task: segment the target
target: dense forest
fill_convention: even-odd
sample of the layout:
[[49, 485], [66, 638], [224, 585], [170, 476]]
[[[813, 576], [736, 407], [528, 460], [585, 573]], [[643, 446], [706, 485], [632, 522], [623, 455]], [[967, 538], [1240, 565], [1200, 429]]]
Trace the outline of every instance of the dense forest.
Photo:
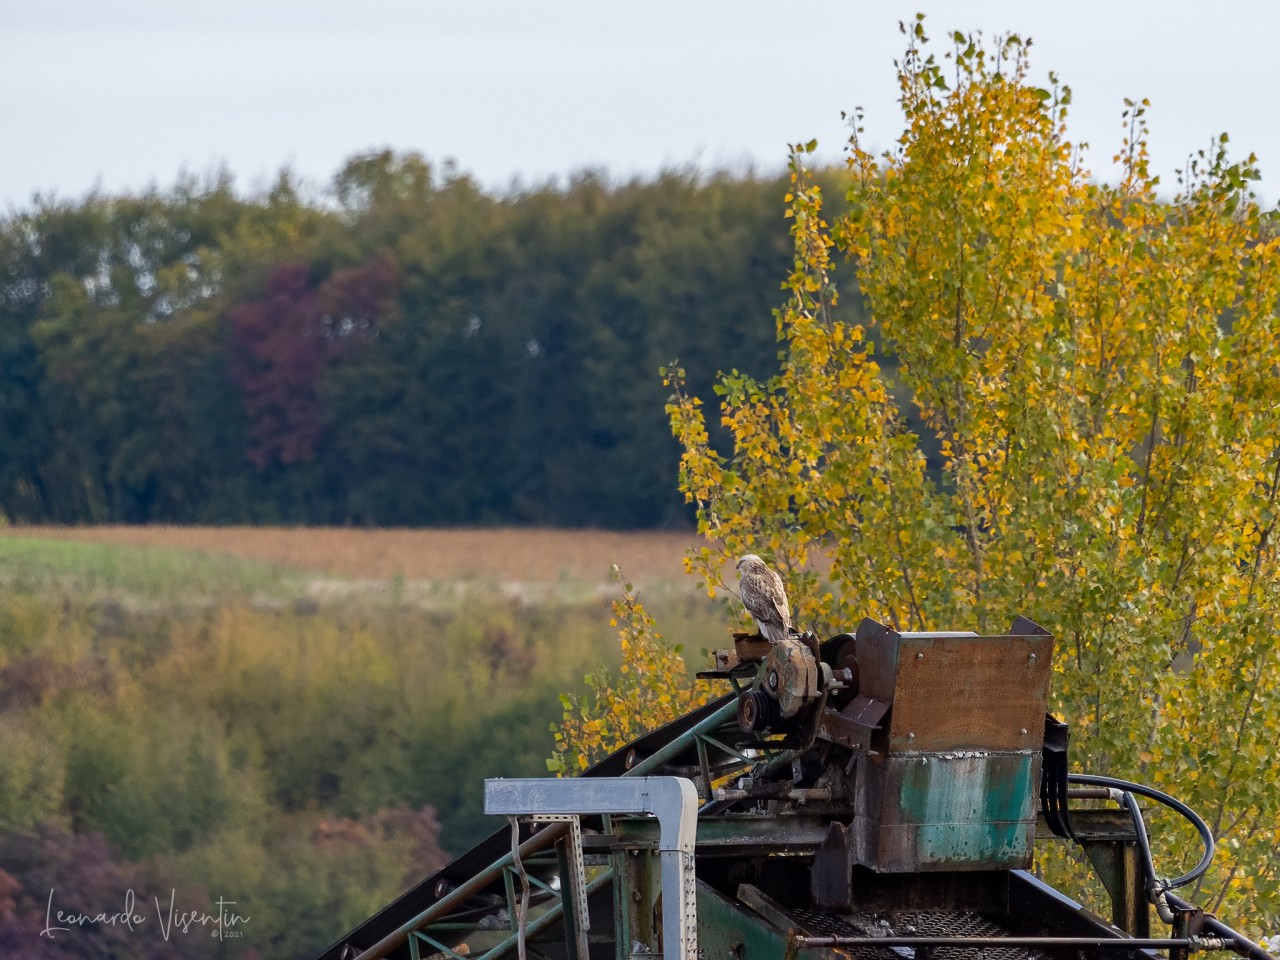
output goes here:
[[419, 156], [378, 153], [350, 159], [326, 191], [308, 197], [286, 174], [263, 196], [242, 197], [229, 181], [185, 182], [140, 196], [92, 196], [73, 202], [42, 199], [0, 221], [0, 507], [9, 522], [314, 523], [376, 525], [521, 524], [650, 528], [690, 522], [675, 481], [677, 450], [664, 417], [659, 366], [678, 357], [696, 391], [709, 394], [716, 371], [737, 368], [767, 374], [777, 363], [774, 313], [790, 263], [781, 178], [675, 173], [621, 184], [584, 172], [561, 184], [491, 194], [451, 167], [436, 168]]

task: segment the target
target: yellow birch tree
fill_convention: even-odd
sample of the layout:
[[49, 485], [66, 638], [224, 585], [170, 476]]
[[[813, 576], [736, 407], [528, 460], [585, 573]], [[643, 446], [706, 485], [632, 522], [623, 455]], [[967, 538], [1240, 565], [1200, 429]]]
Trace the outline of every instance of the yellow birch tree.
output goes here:
[[550, 727], [554, 737], [553, 755], [547, 760], [547, 768], [559, 776], [574, 776], [636, 738], [708, 702], [713, 693], [708, 682], [690, 679], [682, 654], [683, 646], [665, 638], [637, 595], [634, 585], [625, 579], [615, 565], [614, 574], [623, 592], [612, 602], [610, 626], [616, 629], [621, 655], [617, 676], [603, 668], [585, 677], [586, 693], [561, 695], [562, 721]]
[[[688, 560], [716, 594], [725, 561], [751, 551], [767, 555], [784, 572], [799, 626], [830, 636], [868, 615], [907, 629], [959, 628], [1001, 633], [1020, 612], [1040, 622], [1058, 638], [1053, 707], [1073, 725], [1076, 768], [1140, 780], [1178, 796], [1204, 815], [1220, 840], [1219, 857], [1193, 898], [1260, 928], [1280, 924], [1280, 771], [1272, 738], [1280, 727], [1276, 522], [1280, 467], [1280, 387], [1277, 354], [1280, 248], [1250, 191], [1256, 160], [1230, 161], [1226, 137], [1190, 161], [1170, 199], [1160, 197], [1148, 164], [1144, 102], [1126, 102], [1118, 184], [1094, 182], [1066, 135], [1070, 88], [1030, 81], [1027, 41], [953, 34], [937, 56], [920, 19], [904, 26], [908, 47], [898, 67], [905, 128], [892, 151], [872, 156], [855, 125], [848, 162], [850, 212], [827, 224], [821, 194], [804, 165], [814, 145], [794, 149], [789, 207], [796, 251], [787, 304], [776, 317], [785, 350], [779, 374], [763, 382], [733, 371], [721, 377], [719, 414], [734, 447], [712, 449], [700, 400], [687, 394], [679, 368], [667, 369], [672, 428], [684, 447], [681, 481], [708, 544]], [[834, 252], [848, 257], [873, 330], [837, 318]], [[1170, 829], [1157, 866], [1172, 876], [1199, 857], [1190, 837]], [[923, 437], [905, 428], [903, 396], [918, 411]], [[940, 471], [930, 471], [921, 442], [936, 446]], [[871, 341], [897, 364], [879, 366]]]

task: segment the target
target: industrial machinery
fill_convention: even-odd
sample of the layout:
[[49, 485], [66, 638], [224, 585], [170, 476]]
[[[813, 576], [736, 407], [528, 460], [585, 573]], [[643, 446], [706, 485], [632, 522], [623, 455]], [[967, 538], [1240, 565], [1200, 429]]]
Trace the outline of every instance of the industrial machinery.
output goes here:
[[[901, 632], [873, 621], [824, 642], [800, 633], [777, 645], [741, 634], [706, 675], [729, 681], [734, 692], [623, 748], [576, 779], [487, 780], [486, 811], [507, 817], [507, 825], [324, 951], [319, 960], [534, 958], [541, 960], [765, 960], [813, 957], [817, 960], [1077, 960], [1165, 956], [1180, 960], [1197, 951], [1230, 951], [1253, 960], [1274, 960], [1264, 949], [1172, 893], [1208, 867], [1214, 844], [1202, 821], [1176, 800], [1134, 783], [1068, 773], [1066, 726], [1045, 714], [1054, 639], [1030, 620], [1018, 618], [1003, 637], [959, 632]], [[1081, 844], [1111, 897], [1111, 917], [1104, 920], [1030, 874], [1034, 844], [1057, 837]], [[1166, 881], [1153, 869], [1139, 797], [1171, 806], [1197, 826], [1205, 854], [1189, 875]], [[1152, 936], [1153, 912], [1169, 933]], [[1114, 808], [1081, 805], [1084, 800], [1114, 801]]]

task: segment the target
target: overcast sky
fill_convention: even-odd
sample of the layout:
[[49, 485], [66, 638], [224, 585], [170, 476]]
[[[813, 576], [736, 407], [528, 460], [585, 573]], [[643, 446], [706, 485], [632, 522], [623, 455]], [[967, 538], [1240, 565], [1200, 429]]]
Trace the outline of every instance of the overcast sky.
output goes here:
[[28, 207], [35, 193], [75, 199], [95, 188], [110, 193], [171, 185], [182, 171], [201, 176], [225, 165], [244, 192], [263, 188], [287, 165], [319, 190], [352, 154], [385, 147], [452, 161], [490, 187], [537, 182], [592, 165], [622, 177], [674, 166], [779, 168], [790, 142], [818, 138], [825, 156], [836, 159], [847, 137], [840, 112], [864, 107], [868, 142], [883, 148], [900, 132], [893, 63], [905, 46], [896, 24], [924, 10], [930, 33], [940, 40], [957, 29], [1033, 36], [1032, 64], [1039, 79], [1053, 69], [1075, 90], [1069, 136], [1092, 144], [1091, 167], [1100, 178], [1110, 178], [1124, 98], [1149, 98], [1153, 166], [1168, 185], [1189, 154], [1225, 130], [1239, 158], [1256, 151], [1266, 176], [1258, 192], [1271, 205], [1280, 192], [1280, 130], [1275, 90], [1280, 4], [1234, 0], [987, 2], [640, 0], [222, 0], [0, 0], [0, 88], [3, 92], [5, 142], [0, 154], [0, 212]]

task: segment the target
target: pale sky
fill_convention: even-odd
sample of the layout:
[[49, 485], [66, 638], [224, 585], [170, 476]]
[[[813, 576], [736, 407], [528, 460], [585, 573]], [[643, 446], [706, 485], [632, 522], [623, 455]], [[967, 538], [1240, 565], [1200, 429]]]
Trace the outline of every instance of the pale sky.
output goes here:
[[0, 213], [28, 207], [35, 192], [73, 200], [96, 188], [108, 193], [171, 186], [182, 171], [200, 176], [225, 166], [245, 193], [262, 189], [287, 165], [319, 191], [349, 156], [384, 147], [421, 153], [433, 162], [453, 161], [488, 187], [502, 189], [518, 177], [527, 185], [593, 165], [621, 178], [672, 167], [780, 169], [789, 142], [818, 138], [823, 156], [837, 160], [848, 135], [840, 114], [863, 106], [868, 144], [885, 147], [901, 132], [893, 63], [906, 46], [896, 24], [923, 10], [940, 54], [954, 29], [1033, 36], [1032, 67], [1040, 81], [1052, 70], [1075, 90], [1068, 135], [1093, 146], [1089, 165], [1102, 180], [1112, 176], [1110, 157], [1120, 147], [1123, 98], [1149, 98], [1153, 167], [1172, 188], [1175, 168], [1225, 130], [1237, 158], [1256, 152], [1266, 176], [1258, 192], [1270, 206], [1280, 195], [1280, 127], [1275, 92], [1280, 3], [1235, 0], [954, 2], [831, 0], [647, 0], [625, 3], [614, 0], [309, 0], [0, 0], [0, 72], [5, 134], [0, 157]]

